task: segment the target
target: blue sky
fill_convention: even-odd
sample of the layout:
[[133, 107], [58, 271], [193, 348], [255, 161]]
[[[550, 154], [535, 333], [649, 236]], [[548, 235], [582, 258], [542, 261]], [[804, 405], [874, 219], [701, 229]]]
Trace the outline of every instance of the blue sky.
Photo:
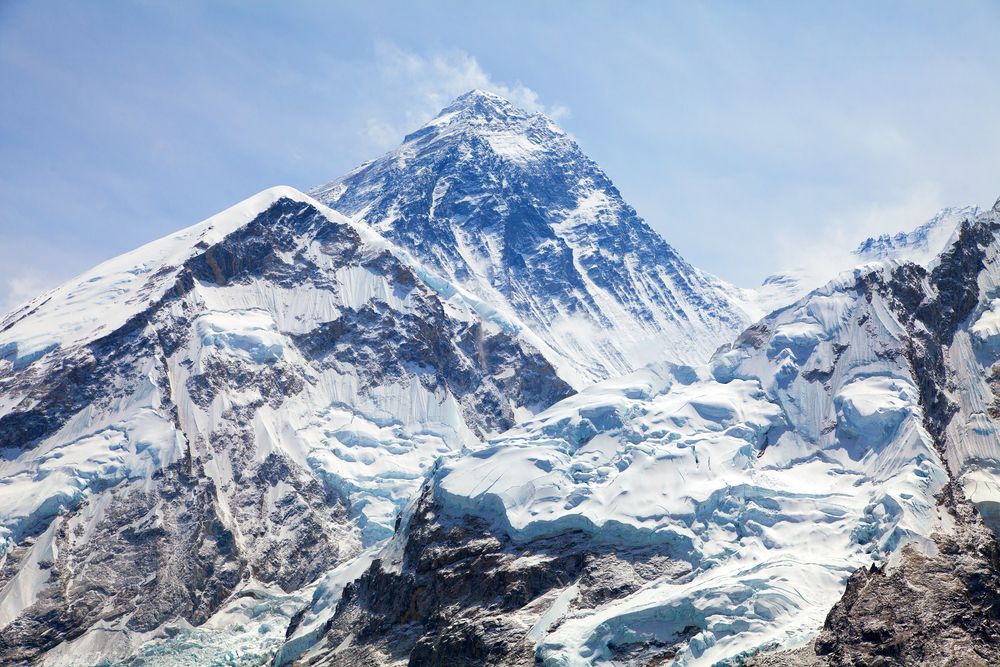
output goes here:
[[0, 0], [0, 307], [9, 307], [114, 255], [193, 223], [273, 184], [309, 189], [390, 148], [455, 96], [473, 87], [491, 89], [553, 114], [607, 172], [642, 216], [694, 264], [740, 284], [751, 285], [784, 265], [821, 260], [824, 247], [852, 245], [869, 234], [913, 227], [944, 205], [991, 204], [1000, 192], [1000, 3], [842, 2], [771, 3], [408, 2], [404, 3], [76, 2]]

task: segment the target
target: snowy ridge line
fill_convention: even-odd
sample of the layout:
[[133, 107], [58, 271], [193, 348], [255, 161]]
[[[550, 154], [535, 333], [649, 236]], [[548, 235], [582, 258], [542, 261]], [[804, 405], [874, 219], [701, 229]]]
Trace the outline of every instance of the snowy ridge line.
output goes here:
[[929, 269], [933, 268], [940, 254], [955, 243], [961, 224], [988, 212], [979, 206], [945, 207], [913, 230], [871, 237], [861, 242], [852, 251], [845, 248], [824, 249], [823, 259], [810, 266], [796, 266], [767, 277], [759, 287], [744, 291], [746, 300], [765, 314], [798, 300], [811, 291], [823, 287], [833, 275], [858, 268], [873, 267], [877, 264], [911, 262]]
[[[509, 333], [520, 335], [541, 351], [548, 349], [548, 345], [509, 314], [503, 315], [461, 287], [452, 284], [425, 266], [408, 251], [388, 241], [368, 225], [345, 217], [319, 201], [289, 186], [276, 186], [267, 189], [195, 225], [101, 264], [11, 311], [0, 328], [0, 360], [7, 358], [19, 366], [26, 365], [57, 346], [68, 346], [90, 340], [102, 332], [110, 333], [127, 322], [130, 310], [122, 306], [134, 304], [136, 309], [161, 298], [169, 288], [184, 262], [199, 252], [199, 246], [213, 244], [244, 226], [278, 200], [286, 198], [314, 207], [330, 219], [350, 225], [373, 247], [386, 249], [415, 270], [420, 278], [446, 300], [457, 298], [484, 319], [500, 326]], [[157, 265], [171, 267], [167, 275], [152, 276], [145, 283], [138, 280]], [[31, 325], [19, 324], [31, 317]], [[107, 307], [94, 309], [95, 303]]]
[[[228, 615], [235, 590], [253, 580], [282, 589], [260, 623], [271, 651], [300, 589], [392, 534], [393, 520], [435, 460], [544, 407], [571, 391], [539, 354], [495, 323], [482, 319], [458, 291], [439, 281], [440, 295], [390, 242], [293, 190], [277, 187], [249, 200], [212, 228], [213, 219], [109, 265], [126, 275], [82, 282], [92, 293], [70, 294], [70, 304], [88, 295], [98, 317], [111, 297], [123, 300], [118, 327], [77, 344], [83, 327], [47, 350], [46, 358], [0, 360], [0, 435], [12, 456], [0, 461], [0, 523], [4, 565], [0, 587], [0, 641], [32, 659], [51, 649], [51, 635], [32, 630], [76, 600], [74, 586], [98, 588], [86, 611], [64, 622], [83, 637], [70, 649], [94, 659], [177, 651], [187, 641], [212, 653], [220, 645], [208, 621]], [[5, 332], [18, 343], [37, 321], [34, 316]], [[109, 624], [90, 616], [112, 608], [116, 620]], [[157, 281], [133, 280], [136, 263]], [[138, 585], [167, 588], [147, 594], [127, 593]], [[180, 643], [159, 641], [183, 624]], [[67, 595], [54, 588], [60, 577], [72, 583]], [[205, 532], [184, 526], [193, 519], [213, 528]], [[193, 600], [174, 591], [207, 590]], [[135, 569], [143, 563], [154, 563], [155, 573]], [[151, 262], [166, 257], [169, 263], [157, 269]], [[123, 531], [140, 535], [123, 541]]]
[[[90, 338], [98, 331], [110, 331], [123, 324], [121, 308], [110, 308], [111, 304], [132, 303], [144, 288], [157, 286], [139, 279], [152, 271], [153, 266], [168, 266], [178, 271], [181, 264], [195, 254], [197, 243], [213, 243], [246, 224], [281, 197], [295, 198], [303, 195], [289, 186], [278, 186], [263, 191], [199, 223], [166, 237], [151, 242], [121, 256], [108, 260], [17, 308], [8, 315], [0, 333], [0, 347], [15, 342], [11, 330], [29, 315], [42, 319], [50, 330], [64, 332], [82, 332], [74, 338], [64, 337], [57, 339], [58, 344], [66, 345]], [[117, 315], [112, 321], [120, 324], [101, 325], [88, 316], [83, 306], [92, 308], [96, 299], [98, 305], [109, 306], [105, 311]], [[21, 356], [37, 350], [39, 345], [22, 345]], [[141, 295], [154, 302], [164, 295], [162, 291]], [[150, 276], [162, 284], [171, 282], [162, 276]], [[66, 314], [61, 316], [49, 312], [57, 307]], [[81, 307], [73, 308], [74, 301], [81, 301]], [[84, 325], [74, 324], [82, 320]]]

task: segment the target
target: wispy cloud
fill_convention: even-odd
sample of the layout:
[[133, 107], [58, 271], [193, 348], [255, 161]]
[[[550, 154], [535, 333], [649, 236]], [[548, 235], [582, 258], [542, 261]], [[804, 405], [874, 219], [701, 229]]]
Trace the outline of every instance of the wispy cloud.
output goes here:
[[868, 237], [886, 233], [892, 233], [911, 230], [928, 219], [947, 204], [942, 197], [940, 186], [933, 183], [917, 184], [905, 191], [897, 201], [876, 203], [858, 205], [834, 216], [831, 221], [836, 234], [834, 239], [852, 248]]
[[545, 106], [536, 92], [519, 81], [508, 84], [495, 80], [480, 64], [476, 58], [462, 50], [453, 50], [420, 54], [405, 50], [392, 43], [382, 41], [375, 46], [380, 69], [386, 82], [409, 87], [415, 100], [426, 112], [437, 111], [459, 95], [472, 89], [481, 89], [496, 93], [529, 111], [544, 113], [555, 119], [569, 114], [564, 106]]
[[53, 275], [37, 271], [26, 271], [6, 277], [0, 289], [0, 317], [45, 291], [53, 287], [58, 283], [59, 279]]
[[[472, 89], [482, 89], [502, 96], [518, 106], [532, 112], [541, 112], [555, 120], [567, 117], [570, 111], [565, 105], [545, 104], [537, 92], [519, 81], [509, 83], [498, 81], [486, 71], [475, 57], [461, 50], [433, 51], [420, 53], [406, 50], [391, 42], [383, 41], [375, 45], [375, 73], [378, 78], [378, 85], [372, 86], [381, 100], [392, 99], [395, 103], [383, 106], [382, 113], [368, 118], [362, 133], [381, 150], [394, 145], [407, 133], [425, 123], [458, 96]], [[401, 109], [402, 113], [389, 117], [390, 109]]]
[[826, 213], [817, 213], [813, 235], [809, 243], [803, 243], [800, 236], [777, 237], [776, 257], [785, 258], [769, 267], [775, 272], [789, 271], [815, 279], [817, 285], [836, 276], [841, 271], [855, 265], [859, 260], [851, 253], [867, 238], [887, 233], [908, 232], [925, 222], [945, 206], [939, 186], [928, 183], [913, 187], [902, 195], [897, 201], [889, 203], [881, 202], [860, 203]]

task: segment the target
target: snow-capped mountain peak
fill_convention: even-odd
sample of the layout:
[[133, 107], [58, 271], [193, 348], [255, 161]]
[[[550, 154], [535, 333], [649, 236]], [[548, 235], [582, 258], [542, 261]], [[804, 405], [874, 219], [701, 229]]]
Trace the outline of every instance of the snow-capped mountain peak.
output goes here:
[[546, 343], [550, 361], [576, 386], [633, 370], [653, 360], [701, 361], [753, 318], [744, 307], [740, 291], [692, 267], [636, 214], [603, 171], [585, 154], [571, 137], [543, 114], [529, 113], [491, 93], [472, 91], [457, 99], [421, 129], [407, 136], [399, 148], [312, 192], [313, 196], [335, 209], [371, 225], [451, 281], [489, 303], [512, 320], [520, 321]]
[[558, 150], [560, 144], [567, 140], [566, 133], [543, 114], [526, 112], [500, 96], [481, 90], [473, 90], [459, 97], [420, 129], [407, 135], [403, 141], [403, 150], [419, 151], [444, 140], [467, 141], [477, 139], [484, 142], [500, 158], [525, 162], [542, 159], [546, 154]]
[[[504, 126], [513, 127], [532, 119], [547, 119], [544, 114], [529, 112], [520, 108], [505, 98], [493, 93], [475, 88], [458, 97], [451, 103], [440, 111], [425, 127], [439, 127], [449, 125], [465, 124], [469, 126], [483, 126], [495, 128]], [[411, 134], [403, 141], [408, 141]]]
[[753, 295], [692, 267], [638, 216], [604, 173], [554, 121], [483, 90], [463, 94], [389, 153], [306, 195], [290, 187], [271, 188], [195, 226], [110, 260], [0, 318], [0, 662], [6, 664], [324, 665], [329, 664], [742, 664], [760, 650], [810, 641], [833, 664], [871, 664], [845, 655], [889, 646], [905, 665], [978, 655], [970, 664], [996, 663], [998, 546], [986, 532], [1000, 523], [1000, 210], [948, 209], [911, 232], [875, 237], [807, 271], [773, 276]]

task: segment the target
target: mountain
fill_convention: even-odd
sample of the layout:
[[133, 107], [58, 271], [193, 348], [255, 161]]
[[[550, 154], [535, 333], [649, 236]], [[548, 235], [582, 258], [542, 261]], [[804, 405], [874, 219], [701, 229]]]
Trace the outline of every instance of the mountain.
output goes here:
[[439, 455], [470, 446], [573, 392], [540, 353], [483, 316], [460, 293], [435, 289], [442, 281], [383, 238], [291, 188], [269, 189], [196, 226], [110, 261], [10, 313], [0, 325], [0, 654], [5, 664], [72, 658], [88, 664], [125, 655], [172, 623], [199, 627], [241, 596], [295, 592], [391, 534], [396, 516]]
[[786, 274], [758, 292], [737, 289], [688, 265], [628, 207], [607, 178], [554, 123], [485, 92], [463, 95], [395, 151], [308, 195], [284, 186], [270, 189], [194, 226], [96, 267], [0, 318], [0, 663], [16, 665], [609, 665], [996, 664], [1000, 631], [1000, 397], [1000, 209], [951, 209], [912, 232], [869, 239], [848, 257], [839, 276], [805, 286]]
[[[1000, 366], [1000, 206], [963, 219], [949, 245], [925, 268], [910, 261], [862, 266], [757, 323], [699, 368], [666, 364], [590, 387], [492, 439], [483, 450], [443, 461], [405, 511], [396, 534], [358, 581], [347, 585], [337, 609], [322, 607], [302, 623], [328, 628], [303, 655], [302, 664], [446, 664], [450, 665], [739, 664], [757, 653], [754, 664], [994, 664], [1000, 632], [1000, 547], [989, 527], [1000, 530], [1000, 441], [996, 371]], [[803, 646], [798, 652], [771, 654], [766, 649]]]
[[564, 131], [543, 115], [526, 113], [502, 98], [481, 90], [464, 94], [421, 129], [407, 136], [399, 148], [312, 192], [312, 196], [356, 220], [369, 224], [451, 282], [467, 290], [537, 335], [547, 357], [575, 387], [635, 370], [649, 362], [664, 359], [688, 363], [702, 361], [758, 315], [746, 302], [743, 292], [689, 265], [625, 203], [612, 182]]

